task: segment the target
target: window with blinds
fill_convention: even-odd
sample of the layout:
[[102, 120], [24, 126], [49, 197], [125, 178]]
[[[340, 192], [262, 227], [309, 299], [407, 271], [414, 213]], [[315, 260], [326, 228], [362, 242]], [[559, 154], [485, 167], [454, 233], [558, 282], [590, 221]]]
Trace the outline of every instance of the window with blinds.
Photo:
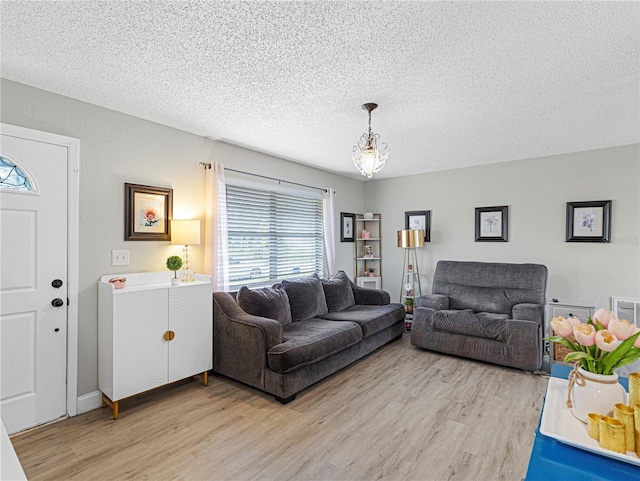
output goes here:
[[235, 291], [244, 285], [250, 287], [270, 285], [280, 280], [300, 277], [323, 272], [323, 220], [321, 199], [267, 191], [231, 185], [227, 185], [227, 210], [230, 288]]

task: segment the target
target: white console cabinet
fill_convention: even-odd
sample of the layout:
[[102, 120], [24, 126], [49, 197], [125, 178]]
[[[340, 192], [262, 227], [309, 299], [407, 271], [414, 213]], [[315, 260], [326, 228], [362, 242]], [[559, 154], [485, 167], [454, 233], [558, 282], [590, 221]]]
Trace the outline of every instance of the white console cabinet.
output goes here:
[[[112, 406], [114, 419], [118, 418], [119, 400], [200, 373], [204, 374], [204, 385], [208, 383], [208, 372], [212, 367], [212, 290], [209, 276], [195, 275], [195, 282], [182, 282], [177, 286], [171, 286], [172, 272], [160, 272], [103, 276], [99, 283], [98, 350], [98, 384], [103, 396], [103, 407]], [[108, 281], [115, 277], [126, 277], [125, 288], [117, 289]]]

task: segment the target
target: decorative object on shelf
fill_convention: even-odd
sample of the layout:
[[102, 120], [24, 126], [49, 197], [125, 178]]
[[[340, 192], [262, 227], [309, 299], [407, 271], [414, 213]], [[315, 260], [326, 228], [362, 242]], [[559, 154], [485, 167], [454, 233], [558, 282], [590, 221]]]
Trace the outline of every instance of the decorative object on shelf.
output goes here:
[[563, 362], [575, 362], [574, 370], [571, 372], [567, 398], [567, 405], [575, 417], [586, 423], [588, 413], [593, 412], [607, 416], [613, 409], [615, 403], [625, 403], [626, 393], [617, 381], [618, 377], [614, 370], [640, 359], [640, 331], [635, 332], [636, 327], [627, 321], [616, 318], [613, 312], [599, 309], [584, 324], [577, 318], [556, 317], [550, 322], [555, 335], [546, 339], [564, 345], [569, 351]]
[[566, 221], [566, 242], [589, 242], [610, 243], [611, 221], [611, 199], [606, 201], [572, 202], [567, 202]]
[[475, 208], [475, 242], [508, 242], [508, 206], [497, 206], [495, 207], [487, 207]]
[[375, 271], [373, 267], [368, 267], [367, 269], [368, 277], [375, 277]]
[[125, 287], [126, 283], [126, 278], [122, 277], [115, 277], [111, 279], [108, 282], [113, 285], [115, 289], [122, 289]]
[[406, 297], [404, 301], [404, 305], [406, 306], [406, 312], [409, 314], [413, 314], [414, 306], [414, 304], [415, 302], [413, 297]]
[[171, 233], [170, 220], [172, 216], [172, 207], [173, 191], [169, 188], [165, 188], [125, 183], [125, 241], [146, 241], [171, 240]]
[[424, 237], [424, 242], [430, 242], [430, 211], [405, 211], [405, 230], [423, 230], [425, 234]]
[[371, 212], [365, 212], [363, 215], [363, 219], [368, 220], [372, 220], [373, 218], [373, 213]]
[[366, 230], [367, 229], [363, 229], [361, 232], [361, 239], [371, 239], [371, 232]]
[[363, 248], [363, 257], [366, 259], [370, 259], [374, 257], [373, 251], [373, 247], [370, 245], [364, 245]]
[[183, 245], [183, 251], [184, 265], [183, 276], [181, 279], [182, 282], [193, 282], [194, 280], [193, 273], [190, 268], [190, 260], [189, 245], [200, 245], [200, 220], [172, 220], [172, 238], [171, 243], [175, 245]]
[[353, 147], [352, 154], [352, 158], [355, 166], [362, 174], [368, 178], [372, 178], [373, 174], [379, 172], [384, 166], [389, 155], [389, 149], [386, 143], [379, 142], [380, 134], [374, 134], [371, 129], [371, 112], [379, 106], [374, 103], [365, 103], [361, 108], [368, 111], [369, 124], [368, 133], [363, 133], [358, 143]]
[[179, 285], [180, 281], [177, 277], [177, 271], [182, 267], [183, 263], [182, 259], [178, 256], [170, 256], [166, 262], [166, 267], [170, 270], [174, 272], [174, 276], [171, 280], [171, 285]]
[[355, 230], [354, 226], [355, 220], [355, 214], [351, 213], [347, 213], [341, 212], [340, 217], [341, 215], [340, 238], [341, 242], [354, 242], [355, 238]]

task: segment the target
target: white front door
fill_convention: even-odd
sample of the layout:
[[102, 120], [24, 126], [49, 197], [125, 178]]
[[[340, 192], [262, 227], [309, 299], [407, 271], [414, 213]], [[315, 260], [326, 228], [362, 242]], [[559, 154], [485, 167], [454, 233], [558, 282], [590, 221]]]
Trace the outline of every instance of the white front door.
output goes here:
[[[67, 360], [67, 308], [68, 286], [67, 263], [67, 171], [68, 149], [63, 146], [3, 134], [0, 143], [0, 263], [0, 415], [9, 434], [62, 417], [67, 413], [67, 389], [66, 382]], [[28, 184], [18, 189], [11, 187], [20, 184], [22, 177], [23, 173]], [[8, 164], [17, 166], [18, 170], [2, 167]]]

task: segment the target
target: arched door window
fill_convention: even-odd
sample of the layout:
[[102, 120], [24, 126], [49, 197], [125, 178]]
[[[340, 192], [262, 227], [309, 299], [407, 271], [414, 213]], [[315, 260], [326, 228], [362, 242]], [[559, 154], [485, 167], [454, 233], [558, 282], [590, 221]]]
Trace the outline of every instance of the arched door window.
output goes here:
[[34, 191], [32, 184], [28, 177], [22, 169], [5, 157], [0, 156], [0, 188], [13, 190], [26, 191]]

